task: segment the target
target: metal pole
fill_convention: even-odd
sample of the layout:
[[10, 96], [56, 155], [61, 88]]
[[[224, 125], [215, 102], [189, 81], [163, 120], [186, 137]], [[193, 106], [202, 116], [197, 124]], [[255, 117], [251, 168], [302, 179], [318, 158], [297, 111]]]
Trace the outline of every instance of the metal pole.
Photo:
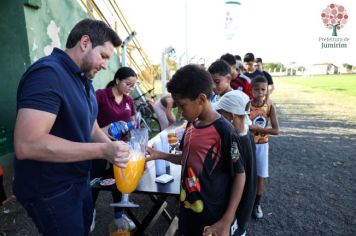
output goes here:
[[125, 44], [123, 44], [122, 49], [122, 56], [121, 54], [122, 58], [121, 64], [122, 68], [124, 66], [126, 66], [126, 57], [127, 45]]
[[130, 41], [134, 39], [133, 38], [137, 33], [134, 31], [132, 31], [125, 39], [122, 44], [122, 52], [121, 56], [122, 60], [121, 62], [121, 66], [126, 66], [126, 58], [127, 46]]
[[166, 63], [166, 53], [167, 49], [162, 53], [161, 64], [162, 70], [161, 74], [162, 86], [162, 95], [165, 96], [166, 94], [166, 86], [167, 80], [166, 76], [167, 72]]

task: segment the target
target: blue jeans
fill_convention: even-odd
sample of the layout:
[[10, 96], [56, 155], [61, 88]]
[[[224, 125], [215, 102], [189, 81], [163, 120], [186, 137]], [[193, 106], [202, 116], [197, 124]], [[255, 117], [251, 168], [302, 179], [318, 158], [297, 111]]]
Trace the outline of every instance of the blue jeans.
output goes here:
[[93, 210], [92, 200], [89, 182], [86, 182], [73, 184], [69, 184], [67, 188], [60, 192], [48, 197], [43, 197], [30, 201], [20, 201], [26, 210], [28, 214], [33, 220], [42, 235], [61, 236], [65, 235], [68, 236], [77, 236], [88, 235], [92, 220]]

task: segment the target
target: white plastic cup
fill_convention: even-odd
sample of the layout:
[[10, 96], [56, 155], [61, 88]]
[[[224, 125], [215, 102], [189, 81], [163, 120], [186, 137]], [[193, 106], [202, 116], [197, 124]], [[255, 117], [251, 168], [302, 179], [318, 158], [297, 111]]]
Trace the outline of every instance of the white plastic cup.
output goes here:
[[[155, 160], [155, 164], [156, 176], [160, 176], [161, 175], [166, 174], [166, 161], [164, 160]], [[155, 139], [153, 143], [153, 147], [155, 150], [162, 151], [164, 152], [164, 148], [163, 150], [161, 139]]]
[[155, 167], [156, 173], [156, 177], [160, 176], [164, 174], [166, 174], [166, 163], [165, 165], [166, 161], [164, 160], [155, 160]]
[[161, 145], [162, 149], [161, 151], [168, 153], [169, 153], [170, 147], [168, 140], [168, 138], [167, 133], [164, 132], [160, 134]]
[[[170, 149], [170, 146], [168, 141], [168, 137], [166, 133], [164, 132], [160, 134], [161, 145], [162, 149], [161, 151], [166, 152], [164, 153], [169, 153]], [[168, 161], [165, 161], [165, 168], [170, 168], [170, 165]]]

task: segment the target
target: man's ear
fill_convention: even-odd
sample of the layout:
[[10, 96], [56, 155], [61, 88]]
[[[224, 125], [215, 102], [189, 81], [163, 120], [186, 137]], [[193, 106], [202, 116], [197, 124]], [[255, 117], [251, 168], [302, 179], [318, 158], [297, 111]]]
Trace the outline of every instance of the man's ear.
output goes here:
[[91, 41], [89, 36], [87, 35], [83, 35], [80, 40], [79, 42], [81, 50], [84, 51], [86, 51], [90, 46], [91, 48]]

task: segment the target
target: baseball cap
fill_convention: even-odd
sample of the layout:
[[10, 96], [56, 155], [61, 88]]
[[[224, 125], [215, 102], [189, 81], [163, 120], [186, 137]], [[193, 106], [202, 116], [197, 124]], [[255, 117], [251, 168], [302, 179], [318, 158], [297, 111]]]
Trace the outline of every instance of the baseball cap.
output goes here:
[[223, 110], [238, 115], [246, 115], [250, 113], [250, 100], [248, 96], [246, 94], [239, 90], [233, 90], [223, 95], [217, 103], [218, 104], [214, 104], [214, 108], [217, 110]]

